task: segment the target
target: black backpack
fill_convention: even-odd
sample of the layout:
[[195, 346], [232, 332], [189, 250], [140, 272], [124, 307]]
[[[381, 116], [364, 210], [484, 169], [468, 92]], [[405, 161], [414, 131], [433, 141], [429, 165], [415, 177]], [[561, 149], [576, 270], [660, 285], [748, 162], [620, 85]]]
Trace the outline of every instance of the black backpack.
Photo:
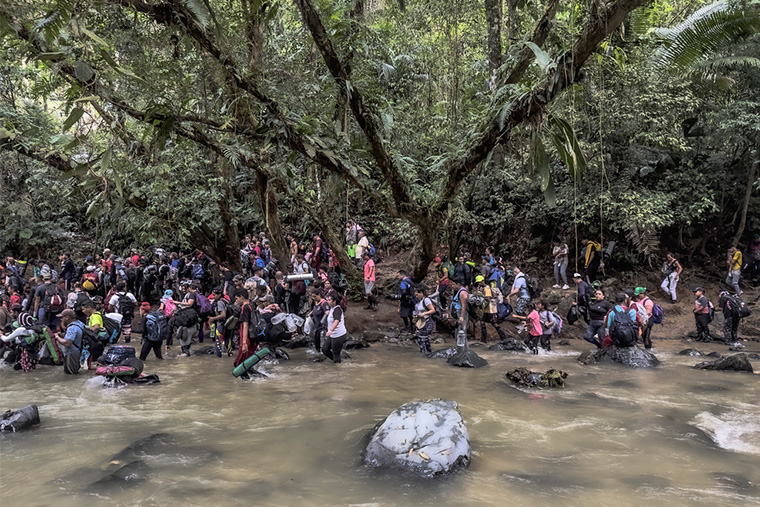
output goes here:
[[262, 336], [265, 332], [267, 325], [266, 320], [259, 315], [255, 308], [251, 308], [248, 330], [248, 336], [250, 340], [257, 341], [263, 341]]
[[523, 275], [528, 293], [531, 299], [539, 298], [543, 290], [540, 281], [536, 278], [531, 277], [524, 273], [520, 273]]
[[144, 336], [148, 341], [155, 342], [161, 342], [168, 338], [170, 331], [168, 321], [162, 312], [154, 312], [146, 316]]
[[126, 293], [117, 293], [119, 308], [119, 313], [124, 317], [130, 318], [134, 316], [134, 302], [128, 297]]
[[64, 309], [64, 299], [60, 289], [56, 284], [49, 283], [45, 289], [43, 301], [44, 301], [44, 308], [46, 313], [51, 314], [56, 314], [60, 312]]
[[627, 310], [619, 311], [615, 310], [613, 313], [613, 319], [610, 331], [610, 335], [615, 346], [622, 347], [631, 347], [635, 345], [638, 337], [638, 329], [636, 324], [629, 314]]
[[732, 312], [734, 316], [739, 318], [743, 318], [747, 317], [751, 315], [751, 311], [744, 301], [738, 296], [727, 296], [727, 303]]

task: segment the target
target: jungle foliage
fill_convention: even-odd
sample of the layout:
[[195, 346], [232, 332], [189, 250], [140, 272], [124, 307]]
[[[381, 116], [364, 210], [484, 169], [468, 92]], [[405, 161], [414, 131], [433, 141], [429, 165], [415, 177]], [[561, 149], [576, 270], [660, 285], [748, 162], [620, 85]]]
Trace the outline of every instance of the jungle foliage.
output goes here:
[[627, 263], [650, 262], [667, 248], [691, 255], [707, 254], [744, 240], [760, 228], [757, 174], [760, 152], [760, 3], [723, 0], [709, 5], [692, 0], [540, 1], [498, 0], [21, 0], [0, 5], [0, 207], [0, 250], [22, 255], [43, 255], [79, 238], [116, 249], [157, 244], [192, 246], [235, 266], [241, 235], [266, 228], [278, 257], [286, 260], [283, 230], [305, 237], [320, 229], [331, 244], [341, 244], [345, 217], [357, 218], [379, 248], [411, 248], [410, 265], [419, 277], [442, 245], [475, 252], [492, 243], [505, 256], [520, 259], [534, 255], [536, 245], [562, 237], [572, 246], [583, 236], [620, 242]]

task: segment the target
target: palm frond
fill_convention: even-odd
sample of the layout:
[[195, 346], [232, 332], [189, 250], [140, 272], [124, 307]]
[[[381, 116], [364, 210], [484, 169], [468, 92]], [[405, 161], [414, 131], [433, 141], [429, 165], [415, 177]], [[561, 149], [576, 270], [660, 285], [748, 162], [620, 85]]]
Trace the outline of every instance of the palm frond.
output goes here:
[[676, 27], [659, 31], [655, 34], [662, 38], [663, 45], [656, 55], [658, 65], [664, 67], [668, 66], [680, 71], [684, 71], [729, 44], [760, 31], [760, 12], [756, 9], [740, 9], [722, 0], [699, 9]]

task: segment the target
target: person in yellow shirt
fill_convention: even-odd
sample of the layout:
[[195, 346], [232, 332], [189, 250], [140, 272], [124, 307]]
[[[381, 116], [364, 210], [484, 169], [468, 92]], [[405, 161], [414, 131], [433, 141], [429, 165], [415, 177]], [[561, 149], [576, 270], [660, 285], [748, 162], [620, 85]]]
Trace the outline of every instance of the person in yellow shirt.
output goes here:
[[741, 295], [742, 293], [739, 284], [743, 262], [742, 253], [736, 248], [733, 247], [728, 250], [728, 256], [727, 263], [729, 266], [729, 271], [725, 282], [734, 289], [735, 295]]

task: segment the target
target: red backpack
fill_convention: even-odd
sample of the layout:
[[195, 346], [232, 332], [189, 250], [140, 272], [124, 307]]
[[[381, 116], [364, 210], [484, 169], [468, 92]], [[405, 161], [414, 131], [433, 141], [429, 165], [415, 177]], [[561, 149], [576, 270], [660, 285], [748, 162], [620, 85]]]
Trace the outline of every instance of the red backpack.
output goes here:
[[46, 313], [51, 314], [56, 314], [62, 311], [64, 304], [60, 288], [56, 285], [51, 283], [45, 288], [44, 297], [44, 308]]

